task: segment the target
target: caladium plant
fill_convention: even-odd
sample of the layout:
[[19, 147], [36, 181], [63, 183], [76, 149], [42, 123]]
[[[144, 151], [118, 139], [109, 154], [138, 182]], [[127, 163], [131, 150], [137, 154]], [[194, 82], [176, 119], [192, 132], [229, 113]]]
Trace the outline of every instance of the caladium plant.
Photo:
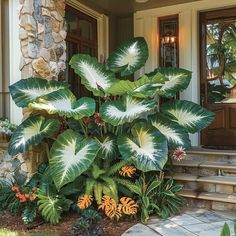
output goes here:
[[[36, 145], [46, 139], [50, 139], [54, 141], [50, 147], [49, 164], [54, 182], [58, 190], [81, 175], [86, 173], [95, 165], [99, 166], [99, 162], [107, 163], [106, 168], [123, 160], [134, 164], [141, 172], [156, 171], [161, 171], [166, 163], [168, 155], [168, 149], [181, 146], [187, 149], [191, 147], [188, 133], [194, 133], [208, 126], [212, 121], [214, 117], [213, 113], [193, 102], [170, 99], [170, 101], [160, 105], [160, 97], [171, 98], [178, 92], [187, 88], [191, 78], [191, 72], [181, 68], [158, 68], [134, 81], [130, 81], [126, 78], [145, 65], [148, 58], [148, 47], [144, 38], [138, 37], [123, 44], [111, 54], [104, 65], [99, 63], [97, 59], [88, 55], [78, 54], [73, 56], [70, 61], [70, 65], [79, 76], [83, 85], [94, 94], [92, 98], [85, 97], [77, 99], [69, 89], [68, 84], [56, 81], [47, 81], [41, 78], [31, 78], [20, 81], [10, 86], [10, 91], [13, 99], [18, 106], [34, 110], [31, 116], [22, 122], [14, 132], [9, 144], [9, 153], [13, 155], [27, 151], [30, 145]], [[63, 120], [65, 124], [62, 128], [58, 120]]]

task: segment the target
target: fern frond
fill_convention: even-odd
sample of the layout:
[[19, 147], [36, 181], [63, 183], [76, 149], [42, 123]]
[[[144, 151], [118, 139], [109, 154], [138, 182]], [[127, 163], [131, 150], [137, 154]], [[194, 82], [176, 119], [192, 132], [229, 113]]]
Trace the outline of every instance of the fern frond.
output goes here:
[[99, 177], [105, 182], [110, 190], [110, 191], [112, 195], [111, 197], [113, 197], [117, 203], [118, 201], [118, 191], [116, 182], [110, 177], [103, 176]]
[[92, 166], [92, 170], [91, 174], [92, 172], [92, 177], [95, 179], [99, 178], [100, 175], [106, 172], [104, 171], [106, 170], [101, 170], [98, 165], [94, 164]]
[[101, 204], [102, 200], [102, 194], [103, 188], [102, 184], [98, 182], [98, 183], [95, 184], [94, 189], [94, 195], [97, 202], [97, 204]]
[[94, 190], [94, 185], [95, 187], [96, 181], [93, 179], [90, 178], [86, 180], [85, 189], [85, 194], [92, 195], [92, 194]]
[[140, 197], [142, 194], [142, 190], [137, 186], [133, 183], [132, 182], [125, 179], [120, 178], [116, 177], [112, 178], [119, 184], [122, 185], [130, 190], [130, 191], [135, 193], [139, 195]]

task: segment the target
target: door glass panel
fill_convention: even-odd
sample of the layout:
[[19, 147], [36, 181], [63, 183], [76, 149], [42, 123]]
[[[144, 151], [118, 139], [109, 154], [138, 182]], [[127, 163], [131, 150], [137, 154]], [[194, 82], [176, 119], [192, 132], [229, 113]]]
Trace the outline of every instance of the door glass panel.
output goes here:
[[92, 23], [86, 20], [79, 19], [78, 26], [79, 24], [79, 33], [80, 37], [87, 39], [92, 40], [94, 39], [93, 34], [93, 30]]
[[209, 21], [206, 26], [206, 68], [207, 90], [207, 102], [211, 104], [214, 103], [236, 103], [236, 19], [226, 19], [224, 20], [220, 19], [217, 21]]

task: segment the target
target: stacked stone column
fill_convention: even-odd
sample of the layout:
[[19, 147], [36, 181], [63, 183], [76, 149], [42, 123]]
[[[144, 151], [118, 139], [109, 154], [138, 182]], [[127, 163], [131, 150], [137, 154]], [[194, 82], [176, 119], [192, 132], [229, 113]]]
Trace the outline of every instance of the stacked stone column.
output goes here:
[[21, 6], [19, 11], [20, 23], [20, 29], [19, 33], [22, 56], [20, 66], [21, 74], [23, 79], [33, 76], [41, 77], [48, 80], [57, 79], [60, 72], [65, 69], [66, 51], [66, 44], [65, 40], [66, 36], [65, 23], [64, 19], [65, 13], [65, 0], [19, 0]]

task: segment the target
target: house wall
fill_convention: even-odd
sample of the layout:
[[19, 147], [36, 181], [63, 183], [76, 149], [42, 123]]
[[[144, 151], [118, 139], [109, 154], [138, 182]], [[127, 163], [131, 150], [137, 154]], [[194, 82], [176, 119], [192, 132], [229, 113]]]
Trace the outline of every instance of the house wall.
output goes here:
[[[188, 3], [142, 11], [139, 11], [134, 14], [134, 36], [143, 36], [147, 41], [149, 48], [149, 58], [145, 67], [136, 75], [137, 77], [144, 73], [151, 71], [159, 65], [159, 47], [158, 49], [159, 41], [158, 17], [173, 15], [179, 15], [179, 66], [188, 70], [192, 71], [192, 81], [186, 90], [180, 94], [181, 99], [189, 100], [200, 104], [200, 82], [199, 59], [199, 45], [198, 34], [199, 28], [198, 15], [199, 11], [213, 10], [219, 8], [224, 8], [236, 5], [236, 0], [203, 0], [201, 1]], [[199, 145], [199, 134], [191, 135], [192, 145]]]

